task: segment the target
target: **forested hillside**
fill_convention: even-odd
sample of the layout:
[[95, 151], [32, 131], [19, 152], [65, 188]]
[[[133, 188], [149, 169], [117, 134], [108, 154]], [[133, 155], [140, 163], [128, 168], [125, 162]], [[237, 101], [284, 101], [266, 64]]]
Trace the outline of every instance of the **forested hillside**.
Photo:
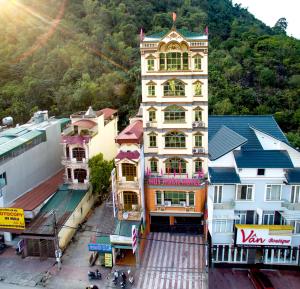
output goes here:
[[170, 29], [172, 25], [171, 12], [177, 11], [177, 27], [201, 32], [208, 24], [210, 41], [209, 60], [209, 96], [210, 114], [274, 114], [294, 145], [300, 146], [300, 41], [285, 35], [285, 21], [279, 21], [276, 27], [270, 28], [257, 20], [246, 10], [232, 4], [229, 0], [173, 0], [166, 1], [146, 0], [18, 0], [16, 1], [1, 1], [0, 14], [0, 118], [10, 115], [14, 117], [15, 122], [23, 122], [28, 120], [32, 111], [39, 109], [48, 109], [52, 115], [67, 116], [73, 111], [86, 109], [91, 104], [96, 110], [106, 106], [118, 108], [123, 122], [137, 109], [141, 98], [140, 85], [139, 30], [142, 26], [146, 34]]

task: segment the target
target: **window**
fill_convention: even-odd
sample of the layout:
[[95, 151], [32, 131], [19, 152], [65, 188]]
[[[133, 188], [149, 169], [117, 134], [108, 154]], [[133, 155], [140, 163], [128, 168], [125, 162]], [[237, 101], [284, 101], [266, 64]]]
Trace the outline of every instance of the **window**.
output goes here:
[[149, 146], [152, 147], [157, 147], [157, 135], [153, 133], [149, 135]]
[[164, 87], [164, 96], [184, 96], [185, 94], [185, 87], [184, 83], [179, 80], [170, 80], [165, 83], [163, 89]]
[[72, 153], [73, 151], [73, 158], [76, 158], [77, 161], [82, 161], [85, 157], [85, 149], [83, 148], [77, 147], [79, 148], [73, 148]]
[[265, 169], [257, 169], [257, 175], [261, 176], [265, 175]]
[[280, 201], [281, 197], [281, 185], [267, 185], [266, 190], [266, 201]]
[[151, 159], [150, 162], [150, 171], [153, 173], [157, 173], [158, 171], [158, 161], [155, 159]]
[[147, 62], [147, 70], [150, 71], [154, 71], [154, 59], [148, 59]]
[[175, 158], [168, 159], [166, 162], [166, 172], [167, 174], [172, 173], [176, 173], [180, 174], [182, 173], [186, 173], [186, 164], [184, 160], [180, 158], [175, 157]]
[[189, 204], [187, 205], [191, 206], [194, 206], [195, 204], [195, 193], [194, 192], [190, 192], [188, 193], [189, 199]]
[[160, 53], [160, 70], [165, 70], [166, 68], [165, 54], [164, 53]]
[[160, 191], [156, 191], [156, 204], [158, 205], [162, 205], [162, 193]]
[[222, 203], [222, 191], [223, 187], [221, 186], [214, 186], [214, 203]]
[[138, 198], [136, 193], [135, 192], [125, 191], [123, 193], [124, 209], [126, 211], [130, 211], [134, 208], [131, 207], [134, 205], [138, 205]]
[[[298, 185], [296, 186], [292, 186], [291, 191], [291, 203], [299, 203], [300, 201], [300, 186]], [[0, 177], [1, 179], [1, 174]]]
[[195, 70], [201, 70], [202, 66], [201, 64], [202, 60], [202, 57], [199, 55], [198, 55], [194, 57], [194, 66]]
[[6, 172], [2, 172], [4, 173], [0, 174], [0, 188], [5, 186], [6, 184], [7, 186], [7, 181]]
[[247, 222], [247, 211], [235, 211], [235, 216], [238, 218], [235, 220], [235, 224], [246, 224]]
[[186, 146], [185, 140], [185, 136], [183, 133], [179, 132], [172, 132], [165, 135], [165, 147], [168, 148], [185, 148]]
[[290, 225], [294, 227], [293, 232], [293, 234], [300, 234], [300, 221], [290, 221]]
[[85, 179], [86, 181], [87, 174], [86, 170], [82, 169], [75, 169], [74, 172], [74, 179], [77, 179], [78, 181], [78, 183], [84, 183]]
[[238, 185], [237, 188], [237, 193], [236, 200], [252, 200], [253, 198], [253, 185]]
[[263, 212], [263, 224], [266, 225], [274, 225], [274, 221], [275, 215], [274, 211], [267, 211]]
[[171, 191], [164, 191], [164, 202], [166, 205], [166, 202], [171, 202], [171, 205], [183, 205], [183, 202], [185, 206], [187, 202], [186, 198], [186, 194], [185, 192]]
[[197, 134], [194, 136], [195, 140], [195, 147], [200, 148], [198, 147], [202, 147], [202, 135], [201, 134]]
[[217, 233], [232, 233], [233, 231], [233, 222], [232, 220], [222, 219], [215, 219], [213, 222], [214, 228], [214, 232]]
[[189, 53], [185, 52], [183, 54], [183, 70], [188, 70], [188, 54]]
[[198, 109], [197, 108], [194, 112], [195, 116], [195, 121], [202, 121], [202, 110]]
[[122, 166], [122, 176], [125, 177], [126, 177], [126, 181], [134, 181], [134, 177], [136, 177], [136, 166], [133, 164], [123, 163]]
[[196, 161], [195, 159], [195, 173], [197, 173], [202, 172], [203, 166], [203, 161], [201, 159], [197, 159]]
[[181, 53], [177, 52], [171, 52], [167, 53], [167, 70], [181, 70]]
[[155, 85], [151, 84], [152, 85], [148, 85], [148, 96], [155, 96]]
[[164, 114], [164, 121], [167, 123], [184, 123], [185, 121], [185, 111], [183, 108], [176, 105], [171, 105], [166, 108]]
[[149, 110], [149, 121], [152, 122], [156, 120], [156, 111], [154, 110]]
[[202, 85], [200, 81], [198, 81], [193, 84], [194, 90], [194, 95], [197, 96], [202, 96]]

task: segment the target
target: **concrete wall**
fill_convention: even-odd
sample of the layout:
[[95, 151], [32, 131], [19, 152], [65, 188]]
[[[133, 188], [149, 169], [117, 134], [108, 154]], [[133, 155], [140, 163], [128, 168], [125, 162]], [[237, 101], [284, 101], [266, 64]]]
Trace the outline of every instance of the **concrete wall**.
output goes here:
[[62, 148], [60, 144], [61, 130], [59, 121], [52, 121], [46, 129], [46, 135], [47, 141], [43, 142], [1, 165], [0, 169], [0, 173], [6, 172], [7, 178], [7, 186], [4, 187], [5, 191], [2, 202], [2, 206], [7, 206], [17, 198], [38, 185], [59, 171], [62, 167], [61, 162], [62, 152]]

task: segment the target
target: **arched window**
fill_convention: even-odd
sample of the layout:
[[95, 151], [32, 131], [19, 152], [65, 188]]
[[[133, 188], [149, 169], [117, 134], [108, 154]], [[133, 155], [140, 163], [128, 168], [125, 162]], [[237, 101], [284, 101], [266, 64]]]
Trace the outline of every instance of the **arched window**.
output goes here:
[[75, 169], [74, 172], [74, 178], [78, 180], [78, 183], [84, 183], [84, 181], [86, 178], [87, 174], [86, 170], [82, 169]]
[[157, 134], [156, 134], [153, 132], [149, 134], [149, 147], [157, 147]]
[[172, 158], [170, 158], [166, 160], [165, 166], [166, 174], [177, 173], [177, 174], [186, 173], [186, 163], [183, 159], [176, 157]]
[[73, 148], [72, 153], [73, 151], [73, 158], [76, 158], [77, 161], [82, 161], [83, 158], [85, 158], [85, 149], [80, 147], [76, 147], [78, 148]]
[[184, 123], [185, 121], [185, 111], [183, 108], [176, 105], [169, 105], [164, 111], [164, 121], [167, 123]]
[[202, 60], [202, 56], [198, 54], [195, 56], [194, 57], [194, 69], [197, 70], [201, 70], [202, 66], [201, 64]]
[[194, 91], [194, 95], [197, 96], [202, 96], [202, 83], [199, 81], [197, 81], [193, 83]]
[[126, 177], [126, 181], [134, 181], [134, 179], [136, 176], [136, 166], [133, 164], [126, 163], [122, 163], [122, 176], [125, 177]]
[[167, 70], [181, 70], [181, 53], [179, 52], [171, 52], [167, 53]]
[[189, 68], [189, 57], [187, 52], [183, 52], [183, 54], [180, 50], [180, 45], [176, 48], [180, 51], [174, 51], [166, 53], [160, 53], [159, 56], [159, 64], [160, 70], [167, 70], [171, 71], [182, 70], [188, 70]]
[[204, 136], [200, 133], [196, 133], [194, 136], [194, 147], [198, 148], [203, 146], [202, 141], [202, 136]]
[[164, 96], [184, 96], [185, 94], [185, 85], [182, 81], [178, 80], [174, 79], [176, 80], [170, 80], [164, 83]]
[[156, 120], [156, 109], [151, 108], [148, 110], [149, 114], [149, 121], [151, 122], [155, 122]]
[[154, 158], [151, 158], [150, 161], [150, 169], [151, 173], [157, 173], [158, 171], [158, 160]]
[[184, 134], [185, 133], [179, 132], [170, 132], [165, 135], [165, 147], [168, 148], [185, 148], [186, 146], [186, 138]]
[[199, 107], [198, 107], [194, 109], [194, 120], [197, 121], [202, 121], [202, 109]]
[[134, 192], [128, 191], [124, 191], [123, 194], [124, 210], [127, 211], [132, 211], [133, 209], [133, 205], [138, 205], [138, 197], [136, 193]]

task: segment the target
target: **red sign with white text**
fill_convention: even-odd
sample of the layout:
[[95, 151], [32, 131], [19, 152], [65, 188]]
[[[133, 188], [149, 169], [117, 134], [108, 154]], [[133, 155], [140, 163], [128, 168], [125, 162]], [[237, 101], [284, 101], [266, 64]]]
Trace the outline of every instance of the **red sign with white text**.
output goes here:
[[266, 228], [237, 228], [237, 232], [236, 243], [237, 245], [241, 245], [264, 246], [291, 246], [291, 236], [292, 230], [274, 230]]

